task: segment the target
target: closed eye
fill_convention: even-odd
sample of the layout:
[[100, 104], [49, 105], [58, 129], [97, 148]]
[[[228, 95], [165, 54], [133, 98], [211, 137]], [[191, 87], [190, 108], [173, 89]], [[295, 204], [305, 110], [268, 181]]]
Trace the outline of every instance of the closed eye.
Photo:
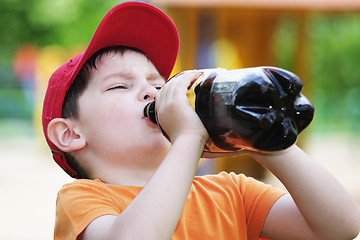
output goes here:
[[120, 84], [119, 85], [115, 85], [108, 88], [107, 91], [111, 90], [122, 89], [126, 89], [128, 88], [124, 85]]

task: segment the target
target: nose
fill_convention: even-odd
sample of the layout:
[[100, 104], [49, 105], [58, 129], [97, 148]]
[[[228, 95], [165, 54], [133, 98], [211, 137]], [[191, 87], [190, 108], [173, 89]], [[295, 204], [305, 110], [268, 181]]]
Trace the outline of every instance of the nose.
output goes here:
[[142, 101], [154, 101], [156, 96], [158, 92], [158, 91], [155, 87], [150, 84], [145, 84], [142, 88], [139, 95], [139, 100]]

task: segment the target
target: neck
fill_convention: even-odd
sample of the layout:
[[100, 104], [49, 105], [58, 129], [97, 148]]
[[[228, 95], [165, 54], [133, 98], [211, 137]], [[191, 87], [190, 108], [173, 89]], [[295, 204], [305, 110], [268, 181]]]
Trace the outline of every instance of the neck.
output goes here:
[[145, 186], [152, 176], [155, 173], [156, 169], [152, 170], [148, 169], [144, 170], [132, 170], [121, 168], [123, 169], [117, 169], [114, 168], [106, 170], [96, 173], [93, 178], [97, 178], [106, 183], [114, 185], [120, 185], [141, 186], [141, 187]]
[[144, 186], [154, 174], [167, 154], [167, 151], [152, 151], [130, 152], [123, 156], [118, 156], [117, 158], [113, 158], [114, 155], [103, 156], [89, 151], [78, 154], [78, 159], [80, 159], [83, 166], [86, 166], [86, 169], [91, 179], [99, 179], [106, 183], [116, 185], [121, 185]]
[[135, 157], [129, 156], [125, 161], [123, 157], [121, 160], [108, 161], [98, 158], [97, 161], [91, 161], [92, 165], [89, 169], [92, 169], [90, 177], [94, 179], [97, 178], [106, 183], [116, 185], [122, 185], [143, 186], [146, 184], [156, 171], [161, 164], [162, 160], [165, 156], [159, 156]]

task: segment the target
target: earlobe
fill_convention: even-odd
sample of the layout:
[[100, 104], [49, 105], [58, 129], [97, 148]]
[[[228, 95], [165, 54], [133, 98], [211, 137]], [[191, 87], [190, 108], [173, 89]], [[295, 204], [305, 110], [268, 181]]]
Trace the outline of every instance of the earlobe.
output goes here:
[[59, 118], [51, 120], [48, 126], [48, 136], [51, 142], [57, 146], [61, 150], [65, 152], [70, 152], [74, 151], [79, 150], [85, 147], [86, 141], [84, 137], [78, 129], [74, 127], [73, 122], [69, 119]]

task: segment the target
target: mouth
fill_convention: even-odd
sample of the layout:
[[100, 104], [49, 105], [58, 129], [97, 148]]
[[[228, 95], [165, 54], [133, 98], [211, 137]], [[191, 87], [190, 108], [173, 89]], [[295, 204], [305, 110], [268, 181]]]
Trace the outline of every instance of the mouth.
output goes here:
[[159, 128], [157, 124], [152, 121], [147, 117], [143, 117], [143, 118], [148, 126], [154, 128]]

